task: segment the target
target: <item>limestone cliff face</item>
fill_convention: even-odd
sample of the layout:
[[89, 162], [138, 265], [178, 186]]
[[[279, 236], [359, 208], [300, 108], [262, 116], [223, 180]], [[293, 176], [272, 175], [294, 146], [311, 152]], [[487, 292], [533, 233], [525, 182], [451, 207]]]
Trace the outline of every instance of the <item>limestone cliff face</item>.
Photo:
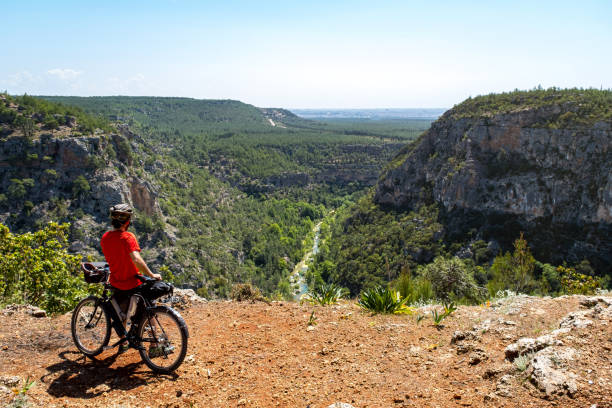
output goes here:
[[55, 137], [50, 134], [44, 134], [30, 141], [16, 135], [0, 141], [0, 221], [15, 230], [32, 230], [39, 223], [51, 220], [73, 220], [73, 228], [81, 231], [72, 234], [76, 236], [73, 251], [87, 252], [98, 245], [99, 231], [108, 227], [108, 209], [114, 204], [121, 202], [130, 203], [137, 209], [150, 216], [161, 213], [157, 199], [157, 187], [139, 175], [129, 167], [133, 159], [126, 135], [99, 135], [83, 137]]
[[566, 107], [554, 105], [486, 116], [458, 118], [452, 110], [443, 115], [417, 142], [405, 148], [395, 160], [396, 167], [389, 170], [380, 180], [376, 188], [375, 200], [378, 204], [400, 208], [413, 208], [424, 202], [437, 202], [443, 211], [448, 235], [459, 235], [475, 229], [483, 238], [499, 241], [506, 246], [523, 230], [541, 260], [578, 259], [586, 258], [608, 270], [612, 261], [612, 122], [601, 121], [588, 125], [572, 123], [560, 129], [545, 125], [563, 113]]

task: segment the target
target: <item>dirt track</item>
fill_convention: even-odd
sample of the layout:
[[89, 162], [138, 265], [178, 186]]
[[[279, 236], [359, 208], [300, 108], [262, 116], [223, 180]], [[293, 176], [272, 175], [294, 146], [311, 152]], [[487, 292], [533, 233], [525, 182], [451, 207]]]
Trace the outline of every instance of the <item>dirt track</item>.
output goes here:
[[[536, 337], [558, 328], [559, 320], [569, 312], [582, 309], [576, 297], [560, 299], [532, 299], [519, 305], [510, 303], [492, 307], [461, 307], [445, 321], [442, 329], [433, 328], [429, 314], [418, 326], [413, 316], [372, 316], [359, 310], [352, 301], [326, 308], [287, 302], [267, 304], [261, 303], [210, 302], [181, 312], [190, 327], [190, 343], [186, 361], [173, 376], [156, 376], [142, 363], [136, 350], [117, 356], [111, 351], [103, 353], [99, 361], [86, 360], [74, 348], [69, 330], [69, 315], [37, 319], [21, 313], [0, 316], [0, 374], [34, 378], [36, 382], [28, 393], [31, 405], [49, 407], [77, 406], [124, 407], [327, 407], [334, 402], [345, 402], [357, 407], [458, 407], [462, 406], [539, 407], [612, 407], [612, 322], [602, 322], [574, 332], [562, 341], [580, 351], [581, 358], [570, 367], [577, 376], [578, 390], [574, 396], [556, 396], [548, 400], [511, 364], [504, 361], [504, 348], [522, 336]], [[479, 325], [477, 346], [482, 352], [481, 361], [475, 364], [469, 353], [463, 353], [460, 346], [451, 342], [454, 331], [471, 329]], [[499, 370], [512, 373], [511, 396], [506, 398], [495, 394]], [[314, 308], [317, 319], [314, 329], [307, 329], [308, 318]], [[0, 392], [0, 405], [5, 406], [14, 396]]]

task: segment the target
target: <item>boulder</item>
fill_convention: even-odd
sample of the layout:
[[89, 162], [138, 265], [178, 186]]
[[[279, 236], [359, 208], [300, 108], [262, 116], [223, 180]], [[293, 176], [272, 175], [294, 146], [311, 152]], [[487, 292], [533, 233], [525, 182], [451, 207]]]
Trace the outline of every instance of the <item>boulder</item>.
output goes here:
[[512, 397], [512, 385], [513, 377], [507, 373], [506, 375], [502, 376], [497, 383], [496, 387], [495, 394], [502, 397]]
[[577, 390], [577, 386], [576, 382], [577, 376], [573, 373], [567, 371], [569, 364], [573, 361], [577, 354], [576, 350], [568, 347], [564, 348], [554, 347], [550, 347], [536, 353], [533, 358], [528, 373], [531, 382], [541, 391], [545, 393], [547, 398], [557, 395], [562, 395], [566, 394], [573, 396]]
[[593, 325], [593, 321], [585, 317], [593, 312], [589, 310], [586, 311], [579, 311], [573, 312], [569, 314], [562, 319], [560, 323], [560, 328], [585, 328], [589, 326]]
[[554, 335], [548, 334], [539, 337], [535, 339], [531, 338], [522, 338], [506, 347], [505, 354], [507, 360], [512, 361], [518, 356], [536, 352], [553, 345], [562, 345], [561, 341], [556, 339]]
[[2, 385], [6, 387], [17, 387], [21, 381], [21, 379], [19, 376], [1, 375], [0, 376], [0, 385]]

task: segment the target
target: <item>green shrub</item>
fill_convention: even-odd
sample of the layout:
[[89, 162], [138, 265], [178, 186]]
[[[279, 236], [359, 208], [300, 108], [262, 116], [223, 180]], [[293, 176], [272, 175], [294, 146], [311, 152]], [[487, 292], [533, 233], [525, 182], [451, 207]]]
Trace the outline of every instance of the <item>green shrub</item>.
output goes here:
[[407, 304], [412, 304], [420, 302], [426, 302], [429, 300], [434, 298], [433, 288], [431, 282], [427, 279], [423, 277], [419, 277], [413, 278], [409, 272], [401, 274], [399, 278], [393, 283], [393, 287], [399, 292], [402, 298], [407, 298]]
[[542, 294], [557, 295], [561, 290], [561, 279], [557, 270], [553, 265], [548, 264], [544, 264], [537, 262], [536, 265], [541, 270], [540, 285], [540, 290]]
[[362, 292], [358, 301], [358, 305], [364, 309], [375, 313], [392, 314], [410, 312], [410, 309], [405, 305], [409, 298], [401, 298], [400, 293], [398, 292], [383, 286], [379, 286], [372, 289], [368, 289]]
[[308, 301], [313, 304], [318, 304], [323, 306], [327, 305], [331, 305], [337, 303], [339, 299], [346, 297], [349, 293], [347, 289], [341, 287], [333, 283], [325, 283], [323, 284], [317, 285], [308, 291], [307, 296]]
[[222, 276], [217, 276], [212, 280], [213, 286], [214, 291], [218, 297], [222, 298], [226, 298], [228, 294], [229, 290], [229, 283], [228, 279]]
[[472, 302], [476, 302], [482, 299], [483, 295], [483, 290], [476, 285], [466, 265], [460, 259], [456, 257], [448, 259], [441, 256], [436, 258], [433, 262], [421, 268], [419, 272], [424, 278], [430, 282], [435, 297], [442, 300], [459, 299], [465, 299]]
[[557, 271], [558, 275], [561, 276], [561, 283], [563, 292], [567, 294], [582, 294], [584, 295], [593, 294], [600, 285], [598, 281], [594, 277], [579, 273], [573, 268], [562, 266], [558, 266]]
[[34, 205], [31, 201], [27, 200], [29, 201], [25, 201], [23, 205], [23, 210], [25, 213], [25, 214], [29, 216], [34, 207]]
[[91, 188], [87, 180], [84, 176], [80, 175], [73, 181], [72, 192], [75, 197], [79, 197], [82, 196], [91, 190]]
[[45, 169], [44, 173], [45, 175], [46, 176], [53, 179], [57, 178], [57, 174], [56, 170], [52, 169]]
[[243, 284], [237, 284], [233, 285], [230, 296], [231, 299], [237, 301], [245, 301], [249, 300], [253, 302], [258, 301], [265, 300], [261, 292], [258, 288], [254, 286], [249, 283]]
[[46, 116], [43, 122], [43, 125], [48, 129], [53, 130], [59, 128], [59, 123], [57, 119], [52, 116]]
[[519, 238], [515, 240], [514, 245], [515, 251], [511, 254], [507, 253], [496, 257], [490, 269], [491, 279], [488, 285], [490, 294], [492, 295], [500, 290], [508, 289], [518, 293], [530, 293], [537, 289], [537, 282], [534, 278], [534, 273], [536, 262], [530, 251], [522, 232]]
[[0, 224], [0, 303], [16, 303], [31, 304], [42, 308], [52, 313], [62, 313], [72, 309], [78, 301], [88, 293], [88, 286], [81, 277], [79, 269], [80, 258], [67, 253], [67, 232], [70, 224], [49, 223], [46, 227], [33, 233], [17, 234], [12, 234], [6, 226]]
[[137, 215], [134, 220], [134, 225], [139, 233], [151, 233], [156, 231], [156, 226], [154, 220], [150, 217], [143, 213]]
[[404, 271], [398, 278], [393, 285], [395, 289], [399, 292], [402, 298], [408, 298], [409, 302], [413, 301], [414, 283], [411, 275], [409, 271]]

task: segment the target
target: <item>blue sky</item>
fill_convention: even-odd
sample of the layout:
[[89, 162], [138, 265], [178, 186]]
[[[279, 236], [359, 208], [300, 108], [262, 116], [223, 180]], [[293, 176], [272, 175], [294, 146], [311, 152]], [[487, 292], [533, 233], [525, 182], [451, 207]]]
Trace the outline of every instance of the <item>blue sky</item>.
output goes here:
[[149, 95], [242, 100], [260, 107], [321, 108], [449, 107], [472, 95], [542, 86], [612, 88], [612, 1], [362, 1], [182, 1], [106, 1], [96, 7], [85, 1], [23, 1], [0, 2], [2, 49], [0, 53], [0, 88], [14, 94], [87, 95]]

